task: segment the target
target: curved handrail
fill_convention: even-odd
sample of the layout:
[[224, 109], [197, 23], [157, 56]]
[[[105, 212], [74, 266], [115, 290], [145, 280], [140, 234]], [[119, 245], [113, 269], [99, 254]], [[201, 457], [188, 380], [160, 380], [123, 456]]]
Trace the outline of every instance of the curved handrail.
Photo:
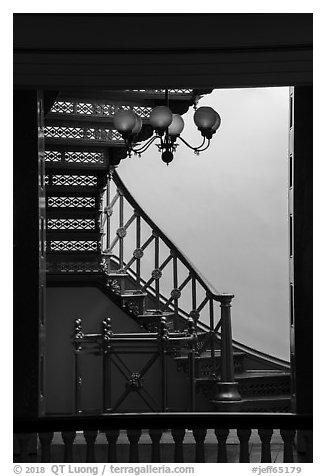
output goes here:
[[175, 255], [184, 265], [189, 271], [198, 281], [203, 287], [207, 293], [209, 297], [214, 299], [218, 299], [221, 294], [218, 290], [216, 290], [212, 284], [200, 273], [186, 256], [167, 236], [153, 221], [137, 202], [131, 194], [124, 184], [116, 171], [114, 171], [113, 176], [113, 180], [117, 187], [121, 190], [123, 194], [136, 211], [161, 239], [172, 251]]

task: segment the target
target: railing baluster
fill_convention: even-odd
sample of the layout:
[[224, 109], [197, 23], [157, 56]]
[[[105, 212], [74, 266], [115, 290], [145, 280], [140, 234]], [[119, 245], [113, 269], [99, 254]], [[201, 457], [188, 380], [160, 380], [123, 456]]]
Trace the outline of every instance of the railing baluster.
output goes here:
[[149, 432], [150, 437], [152, 441], [152, 452], [151, 461], [154, 463], [159, 463], [161, 462], [160, 451], [160, 442], [163, 432], [161, 429], [150, 429]]
[[[159, 310], [160, 308], [160, 279], [158, 278], [159, 279], [155, 279], [155, 283], [156, 309]], [[154, 266], [155, 270], [158, 270], [159, 266], [159, 237], [157, 236], [155, 236], [155, 264]]]
[[196, 278], [194, 277], [192, 277], [192, 309], [195, 310], [196, 310], [197, 304], [196, 284]]
[[53, 432], [43, 432], [39, 433], [39, 438], [41, 445], [41, 462], [44, 463], [51, 462], [51, 444], [54, 434]]
[[105, 209], [106, 213], [106, 223], [107, 227], [106, 234], [106, 250], [109, 250], [110, 246], [111, 225], [110, 206], [111, 185], [111, 183], [110, 178], [107, 182], [106, 193], [106, 205]]
[[237, 431], [237, 435], [239, 439], [240, 443], [240, 449], [239, 462], [241, 463], [245, 463], [250, 462], [249, 451], [249, 440], [252, 432], [251, 429], [238, 429]]
[[[140, 249], [141, 243], [141, 218], [139, 214], [137, 214], [136, 223], [136, 250]], [[141, 259], [137, 259], [136, 262], [136, 273], [137, 287], [140, 288], [141, 270]]]
[[121, 230], [121, 234], [119, 237], [119, 263], [120, 269], [123, 269], [123, 265], [124, 265], [123, 261], [124, 257], [124, 239], [122, 229], [123, 231], [124, 207], [124, 198], [122, 194], [120, 192], [119, 207], [119, 230], [117, 231]]
[[140, 429], [128, 429], [127, 432], [127, 436], [129, 440], [130, 445], [129, 450], [129, 462], [132, 463], [139, 463], [138, 444], [142, 430]]
[[284, 443], [283, 456], [283, 462], [289, 463], [293, 462], [293, 450], [295, 434], [296, 434], [295, 430], [282, 430], [281, 428], [280, 433]]
[[120, 430], [110, 430], [105, 432], [108, 444], [108, 462], [115, 463], [117, 462], [117, 447], [116, 447], [118, 436], [119, 438]]
[[[177, 258], [174, 254], [173, 257], [173, 284], [174, 290], [173, 290], [177, 295], [178, 283], [178, 275], [177, 262]], [[174, 325], [176, 331], [179, 327], [178, 322], [178, 299], [177, 297], [173, 299], [174, 307]]]
[[172, 429], [171, 431], [173, 439], [175, 444], [174, 455], [174, 462], [177, 463], [182, 463], [184, 462], [183, 449], [183, 442], [185, 435], [185, 429]]
[[211, 366], [212, 370], [212, 374], [216, 376], [216, 367], [215, 350], [215, 346], [214, 325], [214, 302], [212, 298], [210, 298], [209, 301], [209, 306], [210, 326], [210, 336], [209, 340], [210, 346]]
[[87, 446], [86, 451], [86, 463], [95, 463], [95, 442], [97, 437], [98, 431], [96, 430], [86, 430], [83, 432], [86, 442]]
[[229, 434], [229, 429], [215, 429], [215, 434], [217, 438], [218, 442], [218, 447], [217, 462], [220, 463], [227, 463], [227, 446], [226, 444], [227, 438]]
[[205, 446], [204, 444], [207, 433], [207, 429], [193, 429], [193, 434], [196, 444], [195, 462], [198, 463], [205, 463]]
[[20, 461], [21, 463], [25, 463], [29, 462], [29, 457], [28, 453], [30, 442], [32, 437], [32, 433], [17, 433], [16, 436], [19, 446], [20, 457]]
[[68, 463], [72, 463], [73, 461], [73, 444], [76, 436], [76, 432], [74, 431], [70, 432], [68, 431], [65, 431], [61, 432], [63, 443], [64, 441], [64, 462]]
[[261, 442], [261, 462], [265, 462], [267, 463], [271, 462], [271, 440], [273, 433], [273, 429], [259, 429], [258, 432]]

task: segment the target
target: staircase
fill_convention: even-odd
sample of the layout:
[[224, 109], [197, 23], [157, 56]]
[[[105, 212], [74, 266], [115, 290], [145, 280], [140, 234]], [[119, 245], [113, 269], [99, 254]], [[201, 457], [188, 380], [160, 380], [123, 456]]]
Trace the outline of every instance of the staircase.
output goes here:
[[[169, 331], [175, 333], [184, 332], [189, 317], [194, 320], [198, 337], [198, 349], [195, 361], [195, 377], [196, 393], [201, 395], [198, 411], [214, 410], [211, 403], [221, 367], [221, 321], [216, 318], [219, 293], [200, 274], [190, 262], [141, 208], [124, 185], [114, 169], [126, 155], [121, 136], [112, 129], [112, 116], [117, 108], [130, 103], [141, 116], [144, 124], [140, 141], [150, 137], [153, 132], [147, 121], [151, 108], [164, 102], [164, 92], [160, 90], [138, 91], [113, 91], [88, 95], [83, 92], [62, 92], [45, 118], [46, 244], [47, 266], [47, 286], [97, 286], [146, 332], [157, 330], [161, 317], [165, 317]], [[289, 364], [232, 341], [235, 377], [242, 398], [240, 411], [277, 412], [290, 412], [290, 379]], [[206, 91], [176, 90], [170, 93], [170, 106], [173, 112], [184, 113]], [[181, 349], [173, 357], [179, 371], [188, 373], [189, 358]]]

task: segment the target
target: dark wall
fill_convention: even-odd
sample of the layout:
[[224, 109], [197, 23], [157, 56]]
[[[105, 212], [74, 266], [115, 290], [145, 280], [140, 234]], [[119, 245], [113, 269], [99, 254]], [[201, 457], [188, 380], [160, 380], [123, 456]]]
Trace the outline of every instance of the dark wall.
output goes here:
[[38, 92], [34, 91], [15, 91], [13, 107], [14, 113], [13, 133], [14, 138], [13, 175], [14, 187], [13, 191], [14, 245], [14, 260], [13, 304], [14, 316], [13, 324], [14, 350], [13, 368], [14, 372], [14, 416], [36, 416], [38, 412], [38, 392], [39, 326], [39, 282], [41, 278], [39, 271], [39, 166], [38, 108], [40, 99]]
[[313, 154], [313, 126], [312, 106], [313, 94], [312, 87], [294, 87], [294, 94], [294, 324], [295, 360], [296, 409], [300, 413], [312, 413], [313, 403], [312, 399], [313, 379], [313, 222]]

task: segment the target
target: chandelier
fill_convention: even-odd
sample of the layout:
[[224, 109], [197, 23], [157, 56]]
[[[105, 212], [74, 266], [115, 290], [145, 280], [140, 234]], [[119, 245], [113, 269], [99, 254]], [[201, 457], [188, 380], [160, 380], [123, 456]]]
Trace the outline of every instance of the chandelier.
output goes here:
[[212, 107], [200, 107], [195, 111], [193, 119], [195, 124], [200, 132], [202, 137], [202, 142], [198, 147], [194, 147], [181, 137], [180, 135], [184, 128], [184, 122], [180, 114], [173, 114], [169, 107], [169, 99], [168, 90], [165, 90], [165, 106], [157, 106], [150, 112], [149, 122], [155, 132], [153, 136], [142, 145], [139, 144], [139, 135], [142, 128], [142, 119], [132, 110], [121, 109], [117, 111], [113, 118], [113, 124], [117, 131], [121, 134], [126, 146], [129, 157], [133, 154], [140, 156], [144, 152], [156, 141], [158, 142], [157, 146], [162, 158], [163, 162], [168, 165], [173, 159], [173, 155], [178, 145], [177, 140], [181, 141], [198, 155], [209, 147], [212, 137], [216, 132], [220, 125], [221, 119], [218, 113]]

